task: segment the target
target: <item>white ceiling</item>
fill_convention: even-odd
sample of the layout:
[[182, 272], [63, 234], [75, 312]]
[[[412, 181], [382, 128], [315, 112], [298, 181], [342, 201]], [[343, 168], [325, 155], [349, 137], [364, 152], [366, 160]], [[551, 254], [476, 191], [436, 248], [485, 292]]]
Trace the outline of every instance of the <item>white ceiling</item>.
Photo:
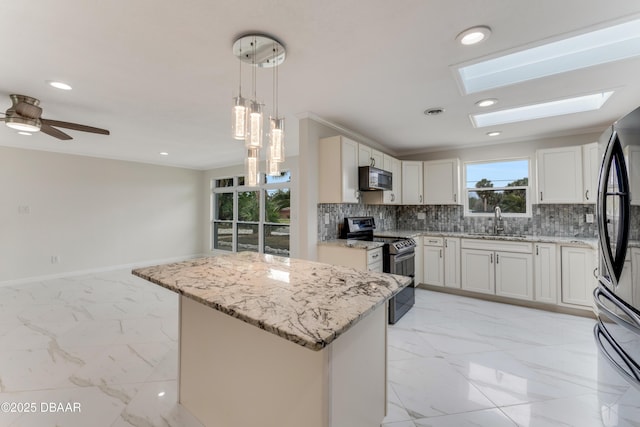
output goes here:
[[[457, 85], [451, 66], [583, 31], [591, 27], [640, 16], [640, 2], [625, 0], [453, 0], [333, 0], [329, 1], [293, 0], [58, 0], [41, 2], [9, 1], [0, 2], [0, 29], [4, 43], [0, 57], [0, 111], [10, 107], [9, 93], [27, 94], [40, 99], [44, 117], [108, 128], [110, 137], [70, 131], [75, 140], [62, 142], [43, 134], [23, 136], [4, 126], [0, 127], [0, 145], [29, 148], [202, 169], [240, 163], [244, 152], [241, 143], [230, 138], [230, 109], [238, 84], [238, 63], [230, 47], [239, 35], [252, 31], [273, 35], [287, 47], [287, 59], [280, 69], [280, 113], [285, 115], [289, 155], [297, 153], [298, 116], [309, 112], [375, 140], [398, 156], [430, 150], [598, 131], [640, 104], [640, 59], [627, 60], [464, 97]], [[486, 96], [500, 99], [495, 109], [595, 92], [604, 89], [617, 90], [600, 111], [499, 126], [504, 133], [495, 139], [486, 136], [487, 129], [474, 129], [468, 115], [479, 110], [473, 103]], [[479, 24], [491, 26], [493, 34], [487, 41], [473, 48], [455, 44], [455, 35], [467, 28]], [[258, 70], [258, 96], [271, 110], [271, 70]], [[62, 91], [46, 86], [44, 80], [62, 80], [74, 86], [72, 91]], [[429, 118], [422, 113], [431, 106], [447, 109], [444, 115]], [[244, 66], [243, 93], [250, 93], [249, 67]], [[166, 158], [158, 155], [162, 150], [171, 153]]]

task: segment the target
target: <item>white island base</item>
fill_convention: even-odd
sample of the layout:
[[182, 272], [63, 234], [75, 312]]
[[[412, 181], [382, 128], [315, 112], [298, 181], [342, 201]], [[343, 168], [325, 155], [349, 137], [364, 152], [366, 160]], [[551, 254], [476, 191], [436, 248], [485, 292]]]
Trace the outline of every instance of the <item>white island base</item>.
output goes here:
[[386, 359], [387, 303], [382, 304], [321, 350], [315, 351], [294, 343], [181, 295], [180, 310], [179, 402], [208, 427], [379, 427], [386, 413]]

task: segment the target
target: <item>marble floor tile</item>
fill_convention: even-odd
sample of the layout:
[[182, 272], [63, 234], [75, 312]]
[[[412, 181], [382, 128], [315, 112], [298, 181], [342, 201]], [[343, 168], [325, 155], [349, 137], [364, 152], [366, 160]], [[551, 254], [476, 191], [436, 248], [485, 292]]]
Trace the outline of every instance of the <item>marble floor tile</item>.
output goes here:
[[[388, 414], [381, 427], [548, 426], [605, 427], [640, 426], [640, 391], [630, 386], [599, 356], [591, 335], [593, 319], [578, 317], [417, 289], [415, 307], [388, 331]], [[128, 270], [115, 271], [0, 287], [0, 402], [79, 402], [83, 412], [0, 413], [0, 426], [17, 427], [79, 426], [112, 427], [204, 427], [177, 402], [178, 341], [178, 296], [132, 275]]]

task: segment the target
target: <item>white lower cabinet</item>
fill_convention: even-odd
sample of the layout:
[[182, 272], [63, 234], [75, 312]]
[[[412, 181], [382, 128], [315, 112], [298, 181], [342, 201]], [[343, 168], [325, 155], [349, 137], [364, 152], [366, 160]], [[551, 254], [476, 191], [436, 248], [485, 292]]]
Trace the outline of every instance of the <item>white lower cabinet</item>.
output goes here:
[[439, 237], [423, 236], [423, 258], [424, 262], [423, 267], [423, 283], [438, 286], [444, 286], [444, 265], [443, 242], [443, 238]]
[[533, 300], [533, 263], [530, 243], [483, 240], [462, 239], [461, 248], [461, 287], [465, 290], [528, 300]]
[[557, 293], [557, 268], [556, 255], [557, 257], [556, 245], [551, 243], [536, 243], [534, 246], [534, 301], [557, 304], [558, 300]]
[[446, 287], [461, 288], [461, 275], [460, 252], [460, 238], [454, 238], [448, 237], [444, 239], [444, 282]]
[[462, 289], [471, 291], [491, 294], [495, 294], [495, 270], [493, 264], [493, 251], [461, 248], [461, 279]]
[[561, 271], [562, 303], [572, 305], [589, 306], [593, 306], [593, 290], [597, 286], [596, 269], [597, 264], [596, 253], [594, 249], [579, 247], [561, 246]]

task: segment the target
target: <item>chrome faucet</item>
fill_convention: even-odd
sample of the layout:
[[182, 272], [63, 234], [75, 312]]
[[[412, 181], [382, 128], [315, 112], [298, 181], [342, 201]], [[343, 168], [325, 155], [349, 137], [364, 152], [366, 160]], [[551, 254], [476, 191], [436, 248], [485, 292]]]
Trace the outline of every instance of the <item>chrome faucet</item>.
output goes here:
[[503, 220], [502, 216], [501, 209], [499, 206], [495, 206], [494, 211], [494, 234], [499, 234], [504, 231]]

